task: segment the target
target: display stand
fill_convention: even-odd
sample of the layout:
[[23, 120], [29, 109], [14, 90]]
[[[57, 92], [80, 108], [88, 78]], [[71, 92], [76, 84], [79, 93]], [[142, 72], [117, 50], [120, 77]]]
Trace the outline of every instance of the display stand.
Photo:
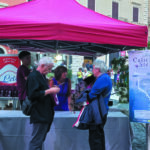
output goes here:
[[[7, 101], [12, 100], [13, 102], [13, 110], [16, 110], [18, 105], [18, 97], [0, 97], [0, 101], [5, 101], [9, 102]], [[2, 109], [4, 109], [4, 106], [2, 106]]]

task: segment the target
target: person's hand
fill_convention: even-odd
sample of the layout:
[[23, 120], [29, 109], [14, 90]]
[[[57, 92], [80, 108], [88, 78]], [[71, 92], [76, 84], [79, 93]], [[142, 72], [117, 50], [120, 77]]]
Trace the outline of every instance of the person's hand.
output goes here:
[[58, 87], [53, 87], [49, 89], [48, 88], [45, 92], [45, 95], [50, 94], [57, 94], [60, 90], [60, 88]]
[[51, 88], [50, 89], [51, 93], [56, 94], [60, 91], [60, 88], [58, 87], [53, 87]]

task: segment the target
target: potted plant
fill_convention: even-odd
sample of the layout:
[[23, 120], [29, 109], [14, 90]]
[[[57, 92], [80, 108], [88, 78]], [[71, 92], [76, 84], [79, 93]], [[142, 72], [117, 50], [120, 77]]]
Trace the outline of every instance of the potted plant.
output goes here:
[[119, 79], [117, 83], [117, 87], [116, 85], [118, 91], [119, 97], [119, 102], [122, 103], [128, 103], [129, 99], [129, 78], [128, 65], [126, 64], [128, 57], [120, 57], [120, 58], [112, 60], [113, 64], [112, 66], [114, 67], [112, 68], [118, 71], [119, 69]]
[[112, 69], [113, 69], [114, 81], [113, 80], [114, 84], [114, 88], [116, 88], [117, 80], [117, 72], [119, 67], [118, 60], [119, 59], [115, 58], [111, 61]]

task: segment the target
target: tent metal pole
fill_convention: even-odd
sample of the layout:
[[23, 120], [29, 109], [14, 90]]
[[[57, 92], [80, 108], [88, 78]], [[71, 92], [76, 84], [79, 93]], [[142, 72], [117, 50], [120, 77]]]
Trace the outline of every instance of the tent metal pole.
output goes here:
[[[146, 140], [147, 150], [150, 150], [150, 127], [149, 123], [146, 123]], [[145, 50], [147, 50], [147, 47], [145, 47]]]
[[150, 124], [148, 123], [146, 123], [146, 140], [147, 150], [150, 150]]
[[56, 41], [55, 50], [58, 50], [58, 43], [59, 43], [57, 39]]
[[104, 46], [96, 44], [94, 44], [92, 43], [91, 45], [99, 47], [106, 49], [109, 49], [116, 52], [120, 51], [120, 49], [117, 49]]

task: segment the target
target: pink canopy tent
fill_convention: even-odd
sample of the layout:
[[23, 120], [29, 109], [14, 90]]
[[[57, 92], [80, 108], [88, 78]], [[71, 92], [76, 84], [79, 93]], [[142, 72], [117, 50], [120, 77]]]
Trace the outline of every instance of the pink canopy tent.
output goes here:
[[11, 7], [5, 8], [0, 9], [0, 44], [10, 44], [13, 48], [17, 48], [22, 50], [41, 51], [52, 51], [58, 50], [65, 53], [83, 53], [88, 55], [98, 53], [101, 55], [105, 54], [133, 48], [142, 47], [147, 47], [148, 38], [148, 31], [147, 26], [142, 26], [124, 22], [103, 15], [95, 12], [81, 5], [74, 0], [32, 0], [30, 2]]

